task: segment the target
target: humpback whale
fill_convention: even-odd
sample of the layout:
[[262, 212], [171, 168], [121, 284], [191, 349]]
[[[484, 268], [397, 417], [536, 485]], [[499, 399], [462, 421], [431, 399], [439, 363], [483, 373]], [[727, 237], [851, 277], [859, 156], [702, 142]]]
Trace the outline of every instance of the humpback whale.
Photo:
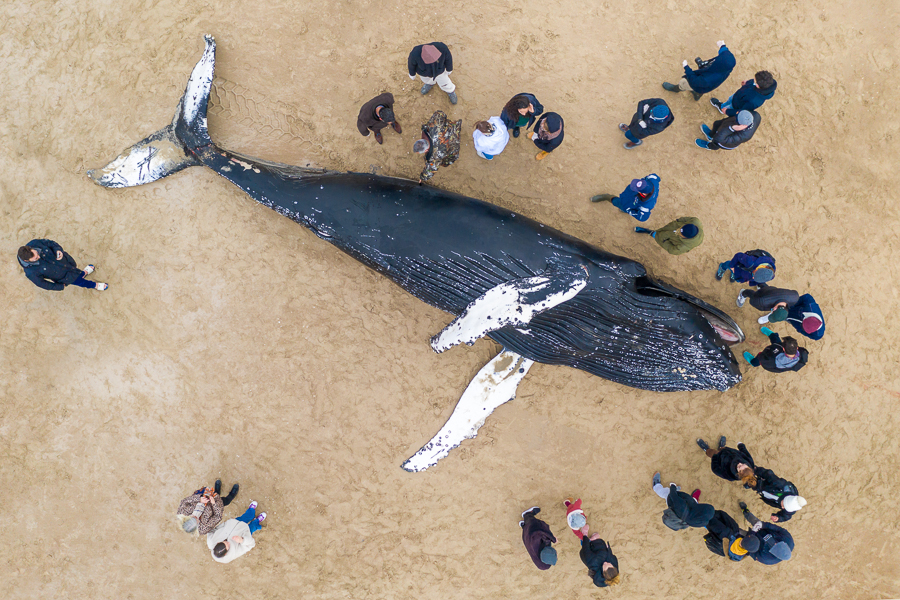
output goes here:
[[516, 389], [534, 362], [574, 367], [627, 386], [654, 391], [728, 389], [742, 380], [738, 364], [728, 345], [743, 341], [744, 333], [726, 313], [650, 275], [640, 263], [613, 254], [519, 214], [485, 202], [404, 179], [363, 173], [346, 173], [292, 166], [253, 158], [215, 146], [207, 131], [207, 110], [215, 64], [215, 40], [207, 34], [205, 51], [192, 72], [171, 124], [130, 147], [105, 167], [88, 171], [88, 176], [101, 187], [116, 188], [146, 184], [191, 166], [205, 166], [231, 182], [256, 201], [298, 223], [429, 304], [455, 316], [445, 329], [430, 340], [436, 353], [487, 336], [502, 346], [501, 352], [479, 371], [462, 395], [453, 414], [436, 436], [401, 466], [408, 471], [421, 471], [433, 465], [466, 438], [471, 438], [495, 408], [515, 397]]

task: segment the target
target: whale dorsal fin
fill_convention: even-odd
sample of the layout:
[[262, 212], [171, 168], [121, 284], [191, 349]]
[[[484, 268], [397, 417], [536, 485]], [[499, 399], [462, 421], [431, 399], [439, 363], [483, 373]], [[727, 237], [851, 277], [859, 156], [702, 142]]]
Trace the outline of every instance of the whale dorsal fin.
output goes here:
[[580, 265], [556, 268], [547, 274], [507, 281], [492, 288], [468, 305], [464, 311], [439, 334], [432, 338], [431, 344], [436, 353], [440, 353], [460, 343], [472, 344], [477, 339], [493, 331], [509, 326], [523, 326], [528, 324], [534, 316], [552, 308], [572, 298], [585, 287], [588, 279], [587, 269]]

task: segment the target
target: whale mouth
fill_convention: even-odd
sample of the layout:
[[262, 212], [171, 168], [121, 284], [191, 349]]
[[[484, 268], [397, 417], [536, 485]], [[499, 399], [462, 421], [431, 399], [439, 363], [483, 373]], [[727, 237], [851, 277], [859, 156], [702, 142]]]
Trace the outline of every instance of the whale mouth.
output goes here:
[[636, 279], [636, 287], [638, 292], [647, 296], [666, 296], [675, 298], [694, 306], [707, 322], [725, 343], [731, 346], [741, 343], [746, 339], [742, 330], [732, 318], [722, 311], [695, 297], [681, 290], [645, 276]]

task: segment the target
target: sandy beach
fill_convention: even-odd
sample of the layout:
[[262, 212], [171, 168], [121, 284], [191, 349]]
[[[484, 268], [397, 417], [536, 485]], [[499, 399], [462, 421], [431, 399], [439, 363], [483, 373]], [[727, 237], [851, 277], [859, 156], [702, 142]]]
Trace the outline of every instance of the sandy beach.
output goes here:
[[[894, 181], [900, 149], [898, 11], [896, 2], [648, 2], [392, 2], [381, 0], [246, 3], [224, 0], [136, 3], [10, 0], [1, 6], [0, 235], [3, 316], [0, 337], [0, 516], [7, 530], [0, 554], [4, 598], [21, 599], [369, 598], [374, 599], [618, 598], [875, 599], [900, 597], [898, 321], [898, 195]], [[743, 382], [726, 392], [656, 393], [631, 389], [571, 368], [535, 364], [510, 402], [492, 414], [478, 435], [424, 473], [406, 473], [399, 466], [439, 430], [470, 380], [501, 348], [487, 339], [437, 355], [428, 343], [453, 317], [427, 305], [296, 224], [263, 207], [208, 169], [192, 168], [145, 186], [114, 191], [98, 187], [84, 174], [170, 122], [207, 32], [219, 43], [209, 128], [219, 146], [272, 161], [417, 179], [423, 160], [410, 150], [421, 126], [436, 109], [464, 122], [461, 158], [436, 174], [432, 185], [495, 203], [645, 265], [651, 273], [729, 312], [748, 335], [734, 353], [765, 348], [754, 308], [734, 306], [740, 286], [714, 280], [716, 265], [739, 251], [763, 247], [778, 258], [776, 284], [814, 295], [824, 312], [828, 330], [822, 341], [801, 340], [811, 357], [802, 372], [776, 375], [747, 367]], [[760, 516], [771, 512], [754, 494], [715, 477], [694, 439], [747, 443], [757, 462], [793, 481], [810, 504], [786, 525], [797, 543], [792, 560], [775, 566], [730, 562], [707, 551], [700, 530], [670, 532], [660, 520], [664, 504], [649, 488], [654, 470], [736, 517], [741, 498]], [[682, 60], [713, 56], [721, 38], [737, 56], [737, 69], [713, 97], [726, 98], [758, 70], [768, 69], [779, 82], [754, 139], [733, 152], [705, 152], [694, 145], [700, 126], [719, 116], [707, 100], [663, 91], [661, 81], [678, 82]], [[182, 534], [173, 515], [181, 498], [219, 478], [242, 489], [225, 517], [237, 517], [254, 498], [269, 517], [251, 553], [226, 566], [212, 561], [204, 541]], [[516, 92], [531, 92], [567, 123], [564, 145], [539, 164], [525, 135], [489, 163], [474, 154], [471, 133], [475, 121], [495, 116]], [[672, 256], [633, 230], [635, 219], [589, 199], [651, 172], [663, 180], [651, 228], [685, 215], [702, 219], [706, 241], [688, 255]], [[16, 248], [34, 238], [53, 238], [111, 289], [42, 291], [26, 279], [15, 259]], [[564, 497], [582, 497], [590, 525], [611, 543], [624, 581], [611, 591], [593, 588], [564, 519]], [[437, 88], [424, 97], [405, 71], [410, 48], [437, 39], [453, 51], [458, 106]], [[630, 152], [616, 126], [629, 121], [639, 99], [663, 96], [675, 112], [675, 124]], [[537, 571], [521, 543], [520, 512], [536, 504], [558, 538], [559, 565]], [[394, 93], [402, 136], [386, 128], [382, 147], [356, 131], [358, 107], [384, 90]]]

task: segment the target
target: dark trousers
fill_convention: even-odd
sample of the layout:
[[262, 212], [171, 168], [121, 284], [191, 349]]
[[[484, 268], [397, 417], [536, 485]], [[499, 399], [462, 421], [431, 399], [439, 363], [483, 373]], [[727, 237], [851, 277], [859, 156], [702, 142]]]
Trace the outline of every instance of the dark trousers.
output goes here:
[[[714, 138], [716, 133], [721, 127], [723, 123], [726, 119], [723, 118], [714, 122], [711, 130], [710, 137]], [[715, 141], [710, 141], [707, 147], [711, 150], [717, 150], [722, 147]]]
[[70, 284], [73, 285], [84, 288], [92, 289], [96, 288], [97, 283], [85, 279], [85, 273], [82, 271], [79, 277], [75, 281]]

